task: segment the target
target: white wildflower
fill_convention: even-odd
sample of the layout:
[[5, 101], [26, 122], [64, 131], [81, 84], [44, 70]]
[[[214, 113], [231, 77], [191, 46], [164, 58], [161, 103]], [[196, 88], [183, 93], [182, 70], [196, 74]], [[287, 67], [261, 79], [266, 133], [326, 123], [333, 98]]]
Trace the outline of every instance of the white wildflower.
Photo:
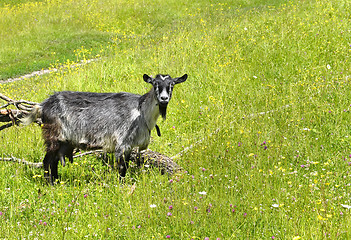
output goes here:
[[347, 209], [351, 209], [351, 206], [349, 205], [347, 205], [341, 204], [342, 207]]

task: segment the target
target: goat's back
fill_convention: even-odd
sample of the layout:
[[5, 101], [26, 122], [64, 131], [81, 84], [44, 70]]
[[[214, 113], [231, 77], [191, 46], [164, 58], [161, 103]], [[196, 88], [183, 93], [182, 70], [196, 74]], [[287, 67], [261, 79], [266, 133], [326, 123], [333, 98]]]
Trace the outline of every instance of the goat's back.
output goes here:
[[117, 143], [129, 129], [132, 122], [139, 116], [134, 112], [138, 112], [140, 95], [122, 92], [120, 93], [105, 93], [75, 92], [65, 91], [63, 92], [57, 92], [41, 103], [42, 113], [42, 119], [44, 124], [53, 125], [59, 130], [57, 138], [61, 141], [69, 142], [73, 145], [82, 148], [113, 148]]

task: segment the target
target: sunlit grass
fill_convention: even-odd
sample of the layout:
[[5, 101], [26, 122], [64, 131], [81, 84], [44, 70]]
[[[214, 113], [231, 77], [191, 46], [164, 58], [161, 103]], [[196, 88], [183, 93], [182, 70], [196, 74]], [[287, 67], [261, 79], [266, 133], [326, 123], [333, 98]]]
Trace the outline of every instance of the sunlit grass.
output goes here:
[[[175, 159], [188, 173], [169, 177], [162, 175], [156, 170], [129, 171], [125, 185], [119, 183], [117, 173], [108, 169], [100, 160], [92, 156], [79, 159], [65, 167], [59, 167], [61, 182], [55, 187], [46, 186], [42, 178], [42, 170], [32, 169], [13, 163], [1, 163], [0, 170], [0, 237], [14, 236], [20, 238], [65, 238], [170, 239], [338, 239], [350, 239], [350, 176], [351, 160], [349, 123], [351, 103], [348, 97], [350, 90], [350, 3], [346, 1], [288, 1], [204, 2], [140, 1], [115, 3], [107, 1], [93, 1], [89, 14], [83, 10], [79, 19], [87, 17], [83, 27], [110, 36], [111, 43], [91, 49], [87, 47], [62, 48], [74, 56], [70, 61], [55, 62], [54, 66], [73, 63], [97, 55], [104, 56], [100, 61], [74, 68], [62, 68], [58, 72], [24, 81], [0, 85], [1, 92], [14, 98], [40, 102], [55, 91], [66, 90], [106, 92], [126, 91], [143, 94], [150, 88], [142, 79], [143, 74], [167, 73], [174, 77], [187, 73], [190, 79], [175, 88], [166, 121], [159, 120], [162, 137], [153, 136], [150, 148], [170, 156], [176, 155], [186, 147], [193, 146]], [[19, 127], [0, 132], [1, 155], [13, 155], [33, 161], [41, 161], [44, 151], [39, 125], [25, 128]], [[42, 5], [58, 8], [72, 2], [47, 1]], [[61, 28], [56, 33], [64, 35]]]

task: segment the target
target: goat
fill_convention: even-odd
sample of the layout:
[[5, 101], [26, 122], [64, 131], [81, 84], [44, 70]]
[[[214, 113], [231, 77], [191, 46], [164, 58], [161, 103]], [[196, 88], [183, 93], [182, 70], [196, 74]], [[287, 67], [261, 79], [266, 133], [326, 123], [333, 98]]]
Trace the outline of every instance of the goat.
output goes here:
[[59, 159], [64, 167], [66, 155], [73, 162], [73, 149], [77, 148], [85, 150], [103, 149], [106, 152], [114, 152], [120, 177], [124, 179], [128, 167], [130, 155], [133, 148], [138, 147], [139, 152], [146, 149], [150, 142], [150, 132], [155, 127], [159, 136], [160, 132], [156, 122], [160, 114], [165, 121], [167, 106], [171, 98], [174, 85], [186, 81], [188, 75], [186, 74], [181, 77], [176, 78], [172, 78], [168, 75], [159, 74], [154, 78], [144, 74], [143, 78], [145, 82], [149, 83], [153, 86], [150, 91], [143, 95], [134, 94], [125, 92], [115, 93], [104, 93], [82, 92], [64, 91], [55, 93], [41, 103], [35, 106], [30, 114], [21, 120], [24, 125], [28, 125], [39, 117], [43, 121], [42, 130], [43, 136], [46, 147], [46, 154], [43, 161], [44, 171], [44, 176], [48, 182], [54, 183], [58, 176], [58, 165]]

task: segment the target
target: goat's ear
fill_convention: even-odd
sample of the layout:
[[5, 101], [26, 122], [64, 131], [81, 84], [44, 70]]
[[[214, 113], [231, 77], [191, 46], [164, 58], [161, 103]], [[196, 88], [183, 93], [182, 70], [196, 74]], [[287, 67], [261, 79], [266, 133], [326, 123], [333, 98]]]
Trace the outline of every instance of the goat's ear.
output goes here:
[[189, 77], [187, 76], [189, 75], [185, 74], [181, 77], [177, 78], [174, 79], [174, 84], [183, 83], [181, 82], [187, 81], [185, 80]]
[[144, 74], [143, 77], [144, 81], [148, 83], [151, 83], [152, 85], [153, 79], [154, 78], [152, 78], [146, 74]]

